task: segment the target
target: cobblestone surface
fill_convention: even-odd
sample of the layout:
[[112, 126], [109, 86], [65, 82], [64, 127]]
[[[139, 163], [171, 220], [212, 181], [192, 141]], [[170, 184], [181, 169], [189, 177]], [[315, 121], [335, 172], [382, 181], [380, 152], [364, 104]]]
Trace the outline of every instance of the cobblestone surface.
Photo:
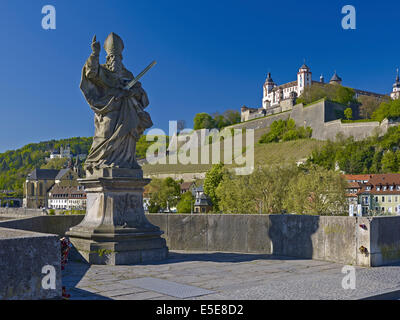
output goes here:
[[129, 266], [92, 266], [70, 261], [63, 272], [63, 283], [72, 299], [81, 300], [99, 300], [114, 299], [118, 300], [177, 299], [158, 292], [130, 286], [124, 280], [146, 277], [162, 279], [214, 291], [214, 293], [192, 299], [218, 300], [223, 299], [237, 300], [301, 299], [358, 299], [400, 290], [400, 265], [371, 268], [362, 268], [356, 267], [356, 289], [343, 290], [342, 285], [342, 280], [345, 275], [342, 271], [343, 265], [331, 262], [254, 254], [198, 252], [186, 252], [176, 251], [170, 253], [168, 260], [158, 263], [144, 264]]

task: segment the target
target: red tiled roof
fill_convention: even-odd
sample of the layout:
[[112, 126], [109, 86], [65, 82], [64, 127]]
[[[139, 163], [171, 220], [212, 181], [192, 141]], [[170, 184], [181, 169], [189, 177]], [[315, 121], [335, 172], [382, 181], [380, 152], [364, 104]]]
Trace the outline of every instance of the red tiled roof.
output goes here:
[[72, 196], [75, 195], [80, 195], [79, 199], [80, 198], [86, 198], [86, 192], [83, 190], [78, 190], [78, 187], [64, 187], [57, 185], [56, 185], [51, 188], [50, 193], [51, 194], [49, 198], [77, 198]]
[[360, 183], [358, 182], [348, 182], [348, 187], [351, 188], [361, 188]]
[[355, 174], [345, 174], [344, 177], [347, 180], [367, 181], [368, 181], [372, 178], [373, 174]]
[[193, 184], [193, 182], [184, 182], [180, 184], [180, 189], [183, 190], [189, 190], [190, 188]]
[[[346, 180], [358, 180], [369, 181], [366, 183], [358, 183], [361, 188], [356, 194], [366, 193], [370, 193], [380, 195], [399, 195], [400, 191], [398, 188], [400, 185], [400, 174], [394, 173], [390, 174], [382, 174], [360, 175], [345, 175]], [[355, 183], [349, 183], [349, 185], [355, 185]], [[393, 190], [390, 190], [390, 186], [393, 186]], [[380, 190], [377, 190], [377, 187], [380, 187]], [[383, 187], [387, 187], [385, 191]]]

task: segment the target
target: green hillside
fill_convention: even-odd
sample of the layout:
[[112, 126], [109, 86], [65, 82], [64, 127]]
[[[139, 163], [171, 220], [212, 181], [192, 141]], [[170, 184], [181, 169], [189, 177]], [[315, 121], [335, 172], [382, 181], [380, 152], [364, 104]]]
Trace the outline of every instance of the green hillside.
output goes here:
[[[0, 153], [0, 190], [11, 190], [16, 191], [18, 195], [22, 195], [23, 182], [26, 178], [27, 174], [31, 172], [34, 168], [51, 169], [61, 169], [66, 163], [61, 159], [54, 159], [46, 164], [45, 158], [50, 156], [50, 150], [58, 150], [62, 146], [70, 145], [72, 155], [83, 154], [88, 154], [93, 140], [91, 137], [77, 137], [65, 139], [49, 141], [29, 144], [19, 149], [8, 151], [4, 153]], [[147, 147], [154, 142], [146, 142], [146, 136], [142, 136], [137, 144], [137, 159], [145, 158]]]
[[61, 145], [69, 145], [71, 149], [71, 154], [87, 154], [92, 143], [92, 138], [78, 137], [68, 139], [45, 141], [47, 142], [33, 143], [29, 144], [19, 149], [5, 152], [0, 154], [0, 190], [13, 190], [22, 195], [22, 186], [27, 174], [35, 168], [40, 168], [46, 165], [45, 158], [50, 156], [50, 151], [54, 149], [58, 150]]
[[[304, 160], [309, 157], [314, 150], [324, 146], [327, 142], [310, 139], [305, 139], [273, 143], [262, 144], [258, 143], [262, 135], [269, 131], [269, 127], [255, 130], [254, 139], [255, 144], [254, 149], [255, 166], [261, 165], [262, 166], [270, 164], [285, 163], [294, 162]], [[178, 164], [164, 164], [145, 164], [142, 168], [145, 174], [157, 174], [180, 173], [187, 173], [206, 172], [211, 168], [212, 164], [201, 164], [200, 158], [201, 152], [199, 148], [199, 164], [186, 164], [188, 165]], [[220, 151], [222, 158], [224, 149], [223, 143], [221, 143]], [[231, 165], [227, 167], [236, 167], [235, 162]], [[245, 137], [243, 137], [243, 147], [245, 144]]]

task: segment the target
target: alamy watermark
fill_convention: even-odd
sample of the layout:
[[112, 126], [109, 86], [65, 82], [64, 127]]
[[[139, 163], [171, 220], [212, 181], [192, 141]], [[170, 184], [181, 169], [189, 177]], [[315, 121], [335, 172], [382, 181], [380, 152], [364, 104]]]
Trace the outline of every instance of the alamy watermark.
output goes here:
[[42, 280], [41, 284], [43, 289], [48, 290], [55, 290], [56, 288], [56, 271], [54, 266], [50, 265], [44, 265], [42, 269], [42, 274], [46, 274], [45, 275]]
[[356, 29], [356, 10], [354, 6], [350, 5], [347, 5], [342, 8], [342, 9], [341, 13], [346, 15], [343, 17], [341, 22], [342, 28], [346, 30], [351, 29]]
[[345, 290], [352, 289], [356, 289], [356, 271], [355, 267], [347, 265], [342, 268], [342, 273], [345, 274], [347, 274], [343, 277], [342, 282], [342, 288]]
[[187, 129], [178, 132], [177, 127], [177, 121], [169, 121], [169, 142], [167, 147], [167, 135], [162, 129], [152, 129], [147, 132], [146, 136], [146, 140], [154, 143], [149, 146], [146, 153], [146, 159], [149, 164], [180, 164], [184, 165], [195, 164], [235, 164], [242, 167], [233, 168], [237, 175], [247, 175], [252, 173], [254, 169], [254, 129], [225, 128], [220, 131], [217, 129], [203, 129], [199, 130]]
[[42, 19], [41, 24], [43, 29], [46, 30], [55, 30], [56, 28], [56, 10], [54, 6], [52, 5], [46, 5], [42, 7], [42, 11], [40, 12], [45, 15]]

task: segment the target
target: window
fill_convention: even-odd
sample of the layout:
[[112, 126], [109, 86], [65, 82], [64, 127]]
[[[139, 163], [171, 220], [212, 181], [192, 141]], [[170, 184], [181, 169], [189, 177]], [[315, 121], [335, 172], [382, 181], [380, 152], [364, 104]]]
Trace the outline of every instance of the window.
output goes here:
[[393, 185], [391, 185], [390, 188], [391, 191], [393, 191]]
[[388, 202], [391, 203], [391, 199], [392, 200], [390, 195], [389, 197], [388, 195]]
[[387, 186], [384, 186], [383, 189], [385, 192], [387, 190]]
[[380, 191], [380, 187], [378, 185], [376, 189], [378, 191]]
[[379, 201], [377, 195], [375, 198], [375, 202], [377, 203]]
[[382, 196], [382, 202], [385, 202], [385, 198], [386, 197]]

